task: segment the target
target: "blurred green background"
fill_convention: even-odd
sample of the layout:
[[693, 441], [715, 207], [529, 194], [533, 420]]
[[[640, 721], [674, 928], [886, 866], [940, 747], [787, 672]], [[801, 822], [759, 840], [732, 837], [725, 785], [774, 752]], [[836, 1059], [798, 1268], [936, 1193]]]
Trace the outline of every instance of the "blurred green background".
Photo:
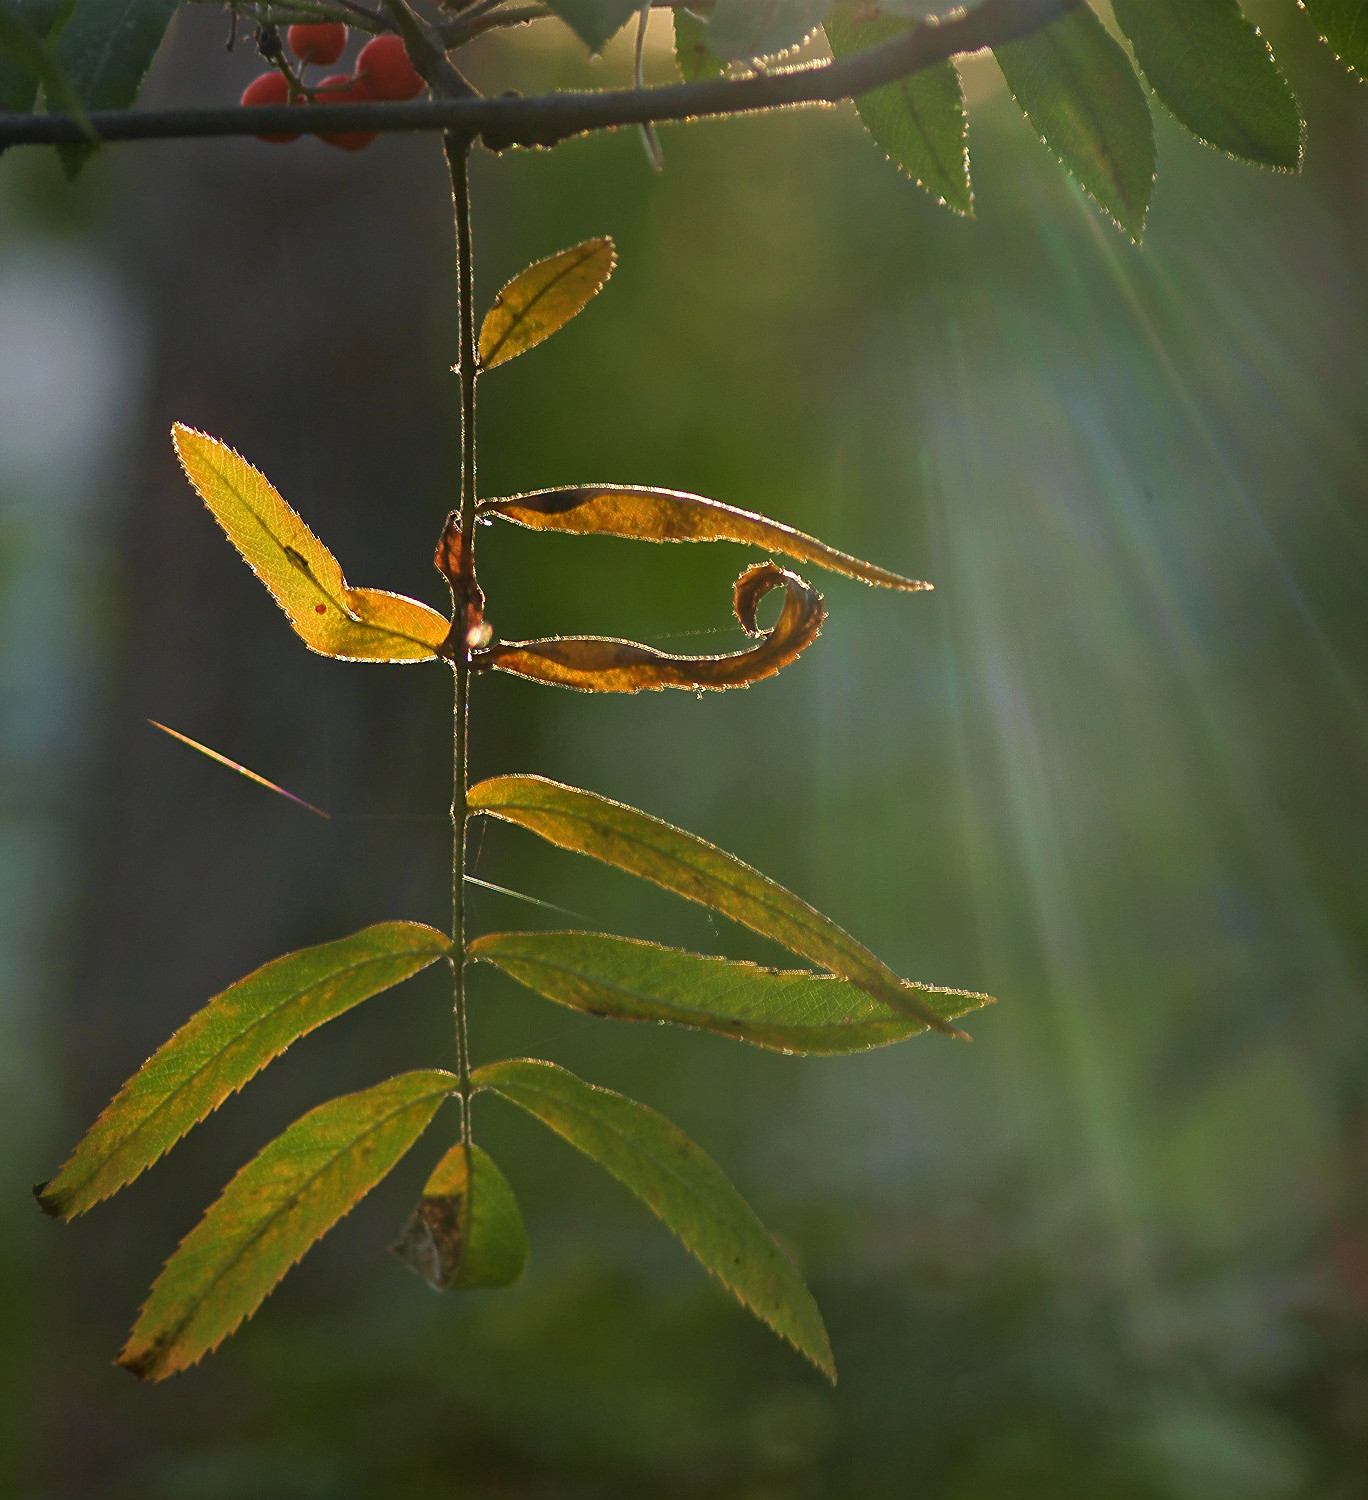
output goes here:
[[[596, 1021], [550, 1007], [488, 971], [475, 975], [474, 1053], [545, 1055], [666, 1111], [717, 1157], [806, 1273], [826, 1314], [842, 1379], [835, 1391], [723, 1296], [637, 1203], [535, 1124], [482, 1101], [476, 1128], [521, 1195], [534, 1252], [516, 1290], [438, 1298], [386, 1253], [454, 1117], [294, 1270], [255, 1320], [197, 1370], [147, 1390], [110, 1364], [161, 1261], [243, 1159], [308, 1106], [403, 1068], [452, 1060], [443, 976], [433, 970], [301, 1043], [131, 1189], [70, 1228], [43, 1221], [29, 1199], [123, 1078], [206, 997], [276, 953], [392, 916], [443, 921], [450, 684], [441, 670], [341, 666], [306, 653], [185, 486], [166, 436], [173, 419], [204, 427], [261, 465], [357, 581], [446, 602], [430, 553], [456, 487], [455, 301], [447, 191], [436, 141], [387, 137], [361, 155], [236, 141], [110, 148], [70, 191], [46, 156], [13, 151], [0, 164], [0, 889], [0, 1489], [17, 1497], [335, 1500], [368, 1497], [960, 1500], [1337, 1500], [1368, 1495], [1368, 1116], [1365, 735], [1368, 108], [1294, 14], [1265, 16], [1311, 122], [1305, 175], [1277, 178], [1208, 153], [1159, 117], [1161, 175], [1143, 253], [1098, 220], [1040, 146], [985, 63], [968, 67], [978, 220], [939, 211], [868, 146], [850, 109], [662, 130], [667, 169], [655, 177], [632, 133], [475, 163], [479, 300], [531, 259], [609, 231], [621, 258], [607, 291], [562, 335], [482, 386], [482, 494], [591, 479], [673, 485], [767, 512], [938, 587], [902, 598], [823, 578], [830, 623], [799, 665], [748, 693], [587, 699], [505, 679], [476, 684], [473, 771], [540, 771], [634, 803], [725, 845], [829, 912], [906, 974], [997, 993], [968, 1047], [933, 1037], [848, 1060], [785, 1059], [698, 1034]], [[728, 650], [727, 595], [744, 553], [533, 537], [508, 528], [481, 533], [481, 573], [498, 633], [617, 632], [681, 650]], [[476, 838], [476, 872], [626, 933], [766, 960], [775, 954], [699, 910], [496, 826]], [[214, 10], [186, 8], [144, 102], [226, 101], [258, 68]], [[515, 41], [471, 64], [482, 86], [532, 88], [621, 78], [625, 65]], [[158, 736], [148, 716], [195, 736], [332, 811], [326, 824]], [[495, 894], [473, 893], [477, 928], [561, 921]]]

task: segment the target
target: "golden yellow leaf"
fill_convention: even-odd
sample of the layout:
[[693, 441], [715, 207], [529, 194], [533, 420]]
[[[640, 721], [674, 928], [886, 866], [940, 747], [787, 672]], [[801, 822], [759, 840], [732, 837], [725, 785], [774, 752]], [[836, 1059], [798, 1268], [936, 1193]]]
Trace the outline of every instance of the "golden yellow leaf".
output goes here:
[[[773, 675], [794, 660], [818, 636], [824, 615], [821, 595], [801, 578], [771, 562], [751, 566], [736, 582], [734, 600], [735, 614], [749, 634], [762, 636], [761, 644], [744, 651], [714, 656], [684, 656], [667, 654], [641, 644], [608, 638], [564, 637], [528, 642], [499, 643], [471, 654], [475, 668], [490, 668], [544, 683], [590, 692], [633, 692], [669, 688], [721, 690], [750, 684]], [[763, 595], [777, 587], [785, 588], [785, 601], [778, 620], [768, 633], [758, 630], [754, 611]]]
[[910, 591], [931, 590], [929, 582], [910, 579], [844, 553], [785, 524], [708, 498], [673, 490], [609, 485], [585, 485], [482, 501], [477, 508], [481, 518], [498, 517], [530, 529], [605, 535], [658, 542], [725, 541], [750, 544], [875, 585]]
[[263, 582], [305, 643], [320, 654], [351, 661], [407, 663], [434, 659], [447, 640], [449, 621], [421, 602], [382, 590], [349, 586], [336, 559], [260, 472], [224, 443], [181, 424], [173, 426], [173, 442], [187, 477], [249, 566]]
[[538, 345], [572, 319], [605, 284], [615, 265], [615, 250], [610, 237], [589, 240], [528, 267], [502, 288], [484, 319], [479, 337], [478, 358], [481, 369], [489, 370]]

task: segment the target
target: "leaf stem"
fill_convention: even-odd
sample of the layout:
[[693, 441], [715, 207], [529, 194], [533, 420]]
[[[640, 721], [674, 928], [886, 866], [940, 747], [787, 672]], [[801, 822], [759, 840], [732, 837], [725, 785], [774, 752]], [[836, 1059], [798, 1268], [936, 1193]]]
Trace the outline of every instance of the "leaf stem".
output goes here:
[[[442, 139], [451, 181], [457, 245], [460, 356], [457, 369], [460, 383], [462, 439], [460, 505], [462, 557], [466, 560], [464, 573], [473, 579], [473, 548], [476, 508], [476, 386], [478, 371], [475, 346], [471, 220], [469, 189], [469, 156], [474, 137], [447, 132]], [[452, 943], [453, 1001], [456, 1025], [458, 1074], [462, 1106], [462, 1141], [470, 1144], [470, 1063], [464, 973], [465, 868], [468, 816], [468, 736], [470, 669], [470, 644], [464, 639], [459, 642], [454, 661], [453, 781], [451, 812], [453, 839], [452, 868]], [[455, 618], [459, 623], [466, 618], [466, 599], [455, 599]]]

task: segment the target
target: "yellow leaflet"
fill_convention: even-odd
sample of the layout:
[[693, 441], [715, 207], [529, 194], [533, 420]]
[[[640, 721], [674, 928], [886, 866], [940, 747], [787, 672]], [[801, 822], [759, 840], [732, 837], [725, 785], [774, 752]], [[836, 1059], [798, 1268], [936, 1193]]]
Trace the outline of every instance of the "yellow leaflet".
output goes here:
[[931, 583], [907, 578], [844, 553], [785, 524], [705, 497], [670, 490], [612, 485], [583, 485], [479, 502], [480, 517], [498, 517], [530, 529], [606, 535], [657, 542], [728, 541], [758, 546], [871, 584], [909, 591], [930, 590]]
[[489, 370], [538, 345], [578, 314], [607, 281], [616, 262], [612, 239], [605, 237], [587, 241], [526, 268], [500, 291], [482, 323], [478, 351], [479, 367]]
[[260, 472], [220, 441], [178, 423], [172, 433], [176, 451], [189, 480], [250, 567], [263, 582], [309, 648], [326, 656], [362, 662], [417, 662], [436, 658], [449, 633], [449, 622], [431, 608], [415, 600], [382, 590], [350, 587], [336, 559]]

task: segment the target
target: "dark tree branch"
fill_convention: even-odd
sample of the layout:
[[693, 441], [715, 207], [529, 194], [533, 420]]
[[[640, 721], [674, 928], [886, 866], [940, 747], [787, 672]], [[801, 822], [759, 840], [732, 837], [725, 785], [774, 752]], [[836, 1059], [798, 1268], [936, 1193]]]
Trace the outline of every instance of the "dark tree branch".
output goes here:
[[[564, 93], [535, 97], [463, 98], [424, 103], [332, 105], [325, 111], [296, 106], [145, 111], [94, 112], [88, 117], [99, 139], [107, 141], [358, 131], [446, 131], [479, 138], [493, 151], [515, 146], [552, 146], [577, 135], [625, 126], [740, 114], [813, 103], [832, 103], [858, 95], [961, 54], [971, 53], [1030, 36], [1085, 0], [984, 0], [973, 9], [939, 22], [925, 21], [901, 38], [833, 62], [739, 79], [722, 79], [639, 90]], [[78, 143], [87, 139], [77, 122], [65, 114], [0, 117], [0, 150], [12, 145]]]

